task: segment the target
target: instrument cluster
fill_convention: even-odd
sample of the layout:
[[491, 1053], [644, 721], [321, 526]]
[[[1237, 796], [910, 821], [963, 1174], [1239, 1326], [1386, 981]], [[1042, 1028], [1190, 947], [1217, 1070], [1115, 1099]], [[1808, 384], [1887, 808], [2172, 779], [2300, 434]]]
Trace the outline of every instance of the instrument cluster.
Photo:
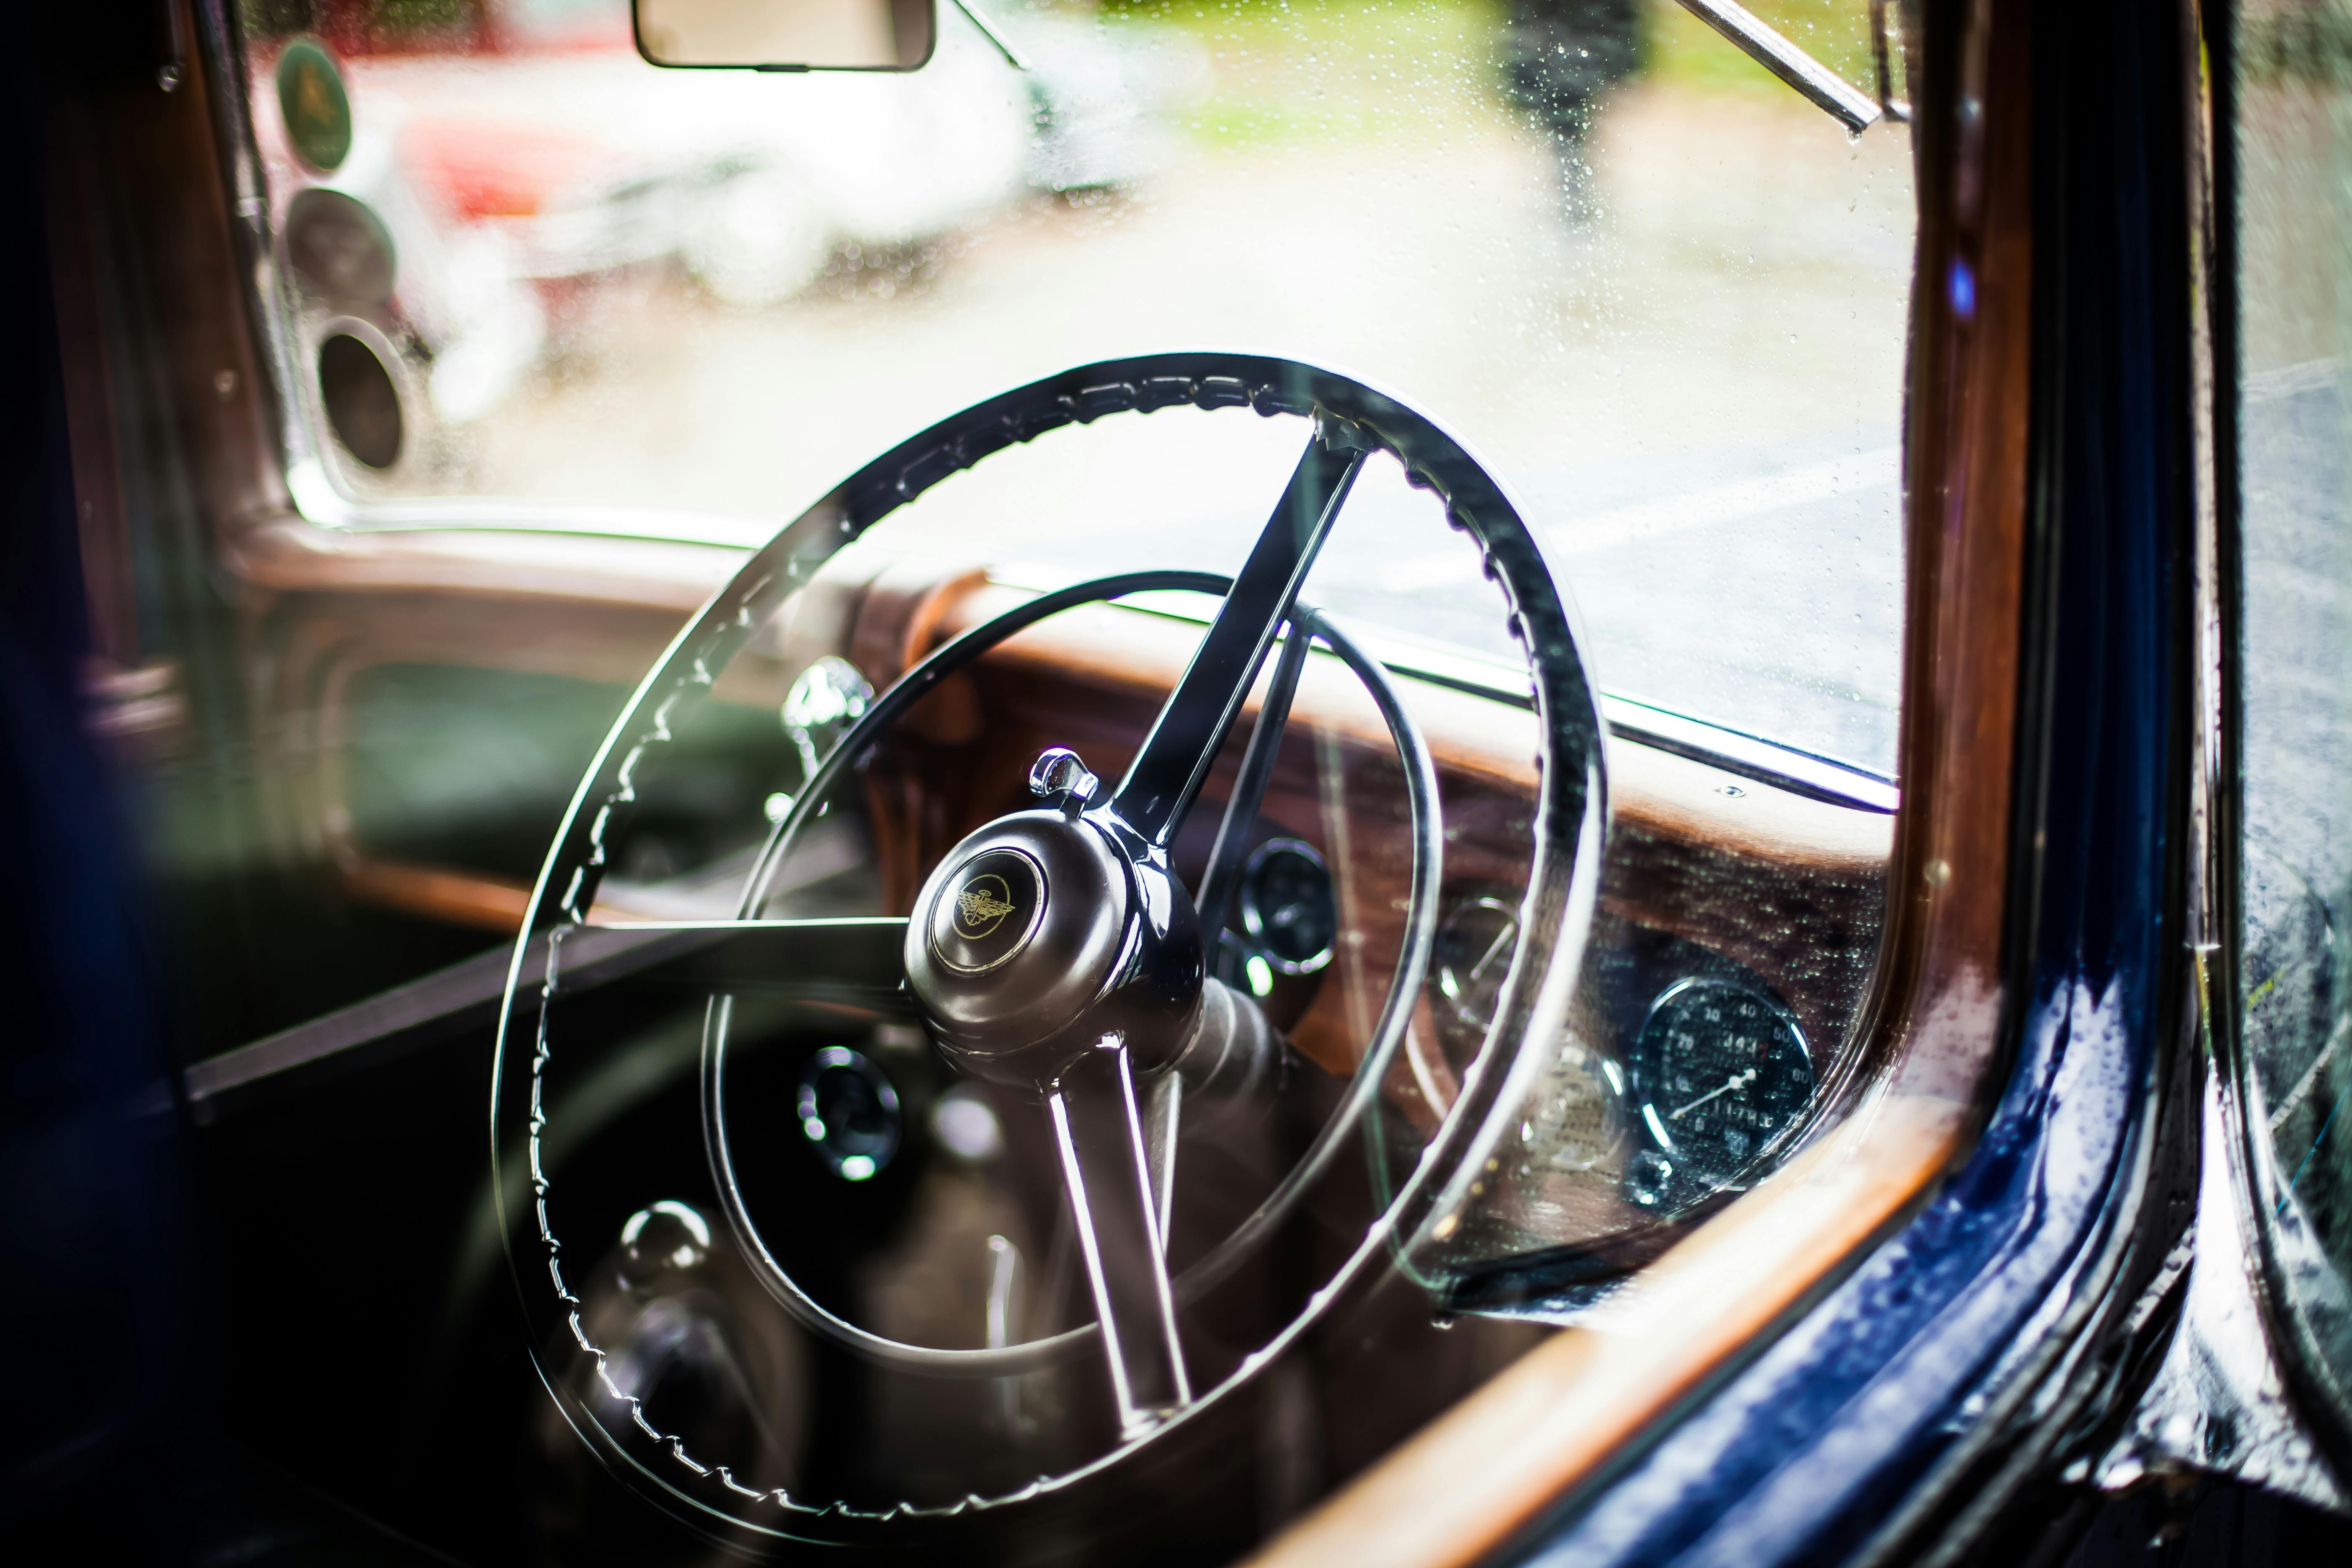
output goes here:
[[[1693, 1218], [1768, 1173], [1790, 1146], [1823, 1077], [1818, 1051], [1789, 1004], [1758, 975], [1715, 952], [1606, 914], [1599, 920], [1569, 1025], [1524, 1108], [1516, 1147], [1495, 1163], [1482, 1207], [1436, 1260], [1454, 1279], [1451, 1296], [1463, 1308], [1516, 1304], [1591, 1292], [1661, 1250]], [[1503, 898], [1479, 895], [1456, 899], [1440, 928], [1433, 973], [1436, 1019], [1449, 1055], [1460, 1054], [1490, 1023], [1517, 937], [1517, 913]]]

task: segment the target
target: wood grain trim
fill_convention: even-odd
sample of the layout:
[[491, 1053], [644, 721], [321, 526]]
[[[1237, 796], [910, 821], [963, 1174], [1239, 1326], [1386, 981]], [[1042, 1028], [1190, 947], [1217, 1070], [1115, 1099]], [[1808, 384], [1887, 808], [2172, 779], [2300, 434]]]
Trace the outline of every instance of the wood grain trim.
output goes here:
[[1607, 749], [1616, 828], [1675, 844], [1679, 854], [1693, 848], [1746, 864], [1762, 876], [1876, 879], [1885, 872], [1894, 820], [1885, 815], [1835, 805], [1633, 742], [1612, 740]]
[[1468, 1564], [1500, 1548], [1769, 1328], [1777, 1317], [1901, 1215], [1964, 1151], [1980, 1088], [1998, 1061], [2023, 603], [2032, 269], [2029, 13], [2022, 0], [1945, 0], [1924, 6], [1916, 151], [1922, 206], [1906, 437], [1907, 620], [1898, 812], [1888, 924], [1864, 1037], [1878, 1075], [1858, 1096], [1849, 1120], [1636, 1279], [1640, 1311], [1622, 1316], [1623, 1333], [1568, 1331], [1548, 1342], [1294, 1525], [1253, 1560], [1263, 1568], [1347, 1562], [1354, 1568]]
[[444, 868], [359, 858], [341, 868], [338, 879], [345, 893], [356, 900], [449, 923], [507, 935], [519, 931], [527, 912], [530, 889], [519, 882]]
[[1906, 662], [1899, 753], [1905, 804], [1897, 817], [1885, 942], [1870, 1040], [1902, 1091], [1971, 1104], [1994, 1053], [2001, 1016], [2000, 964], [2009, 880], [2026, 551], [2032, 295], [2030, 11], [2021, 0], [1950, 0], [1927, 7], [1919, 79], [1946, 111], [1918, 121], [1921, 218], [1906, 465], [1907, 516]]
[[[1179, 679], [1200, 640], [1202, 627], [1186, 621], [1108, 605], [1075, 609], [1019, 633], [987, 656], [991, 669], [1024, 670], [1118, 698], [1158, 704]], [[1533, 714], [1433, 683], [1413, 682], [1412, 710], [1442, 770], [1524, 795], [1536, 788], [1538, 737]], [[1332, 656], [1310, 658], [1293, 707], [1300, 719], [1359, 746], [1387, 752], [1392, 743], [1385, 724], [1352, 674]], [[1029, 599], [1027, 593], [991, 585], [967, 593], [938, 617], [938, 637], [954, 636]]]
[[[1754, 863], [1758, 873], [1876, 877], [1885, 870], [1892, 818], [1800, 795], [1633, 741], [1611, 740], [1609, 749], [1614, 820], [1622, 827]], [[1198, 642], [1200, 628], [1185, 621], [1111, 606], [1075, 610], [1018, 634], [989, 657], [995, 667], [1015, 667], [1110, 693], [1157, 699], [1171, 688]], [[1535, 790], [1538, 737], [1534, 715], [1479, 696], [1401, 676], [1442, 773], [1526, 795]], [[1391, 742], [1377, 710], [1336, 658], [1311, 660], [1296, 705], [1300, 718], [1359, 745], [1385, 752]], [[936, 637], [955, 635], [1026, 599], [1019, 591], [992, 586], [965, 594], [937, 619]], [[877, 682], [893, 678], [897, 669], [868, 668]]]
[[[1690, 894], [1692, 883], [1711, 879], [1727, 885], [1827, 885], [1874, 889], [1886, 870], [1893, 819], [1881, 814], [1835, 805], [1631, 741], [1612, 740], [1609, 744], [1616, 874], [1608, 891], [1629, 916], [1728, 951], [1737, 935], [1712, 925], [1690, 930], [1689, 911], [1707, 902]], [[1185, 622], [1110, 605], [1071, 611], [1012, 637], [982, 662], [992, 674], [1079, 686], [1106, 698], [1156, 702], [1171, 689], [1198, 641], [1199, 628]], [[1447, 795], [1472, 787], [1525, 799], [1535, 790], [1538, 736], [1534, 715], [1481, 697], [1408, 678], [1399, 679], [1435, 758]], [[1386, 754], [1391, 742], [1375, 708], [1336, 658], [1310, 660], [1294, 710], [1298, 719], [1366, 751]], [[1009, 608], [1025, 595], [994, 586], [967, 594], [939, 619], [937, 636], [950, 636]]]
[[508, 530], [457, 528], [373, 531], [328, 530], [289, 515], [258, 522], [239, 534], [225, 550], [228, 567], [239, 580], [261, 594], [425, 594], [674, 613], [680, 619], [695, 611], [731, 577], [749, 552], [730, 546]]
[[[606, 605], [596, 608], [525, 596], [489, 615], [478, 600], [404, 590], [300, 595], [278, 602], [272, 613], [248, 617], [249, 664], [257, 673], [254, 714], [257, 755], [266, 760], [256, 780], [272, 803], [265, 816], [278, 837], [277, 851], [291, 864], [359, 868], [370, 858], [352, 835], [349, 805], [350, 687], [366, 670], [393, 664], [456, 665], [606, 681], [623, 689], [636, 681], [673, 636], [682, 616], [669, 608]], [[497, 895], [466, 893], [445, 911], [438, 894], [418, 892], [415, 883], [362, 881], [344, 888], [351, 896], [412, 912], [482, 927]], [[722, 680], [722, 689], [772, 680], [772, 666], [762, 656], [747, 653]], [[443, 867], [442, 875], [472, 879], [474, 873]]]
[[[281, 830], [280, 852], [294, 864], [323, 864], [340, 893], [359, 902], [501, 934], [518, 928], [529, 890], [519, 883], [470, 869], [378, 859], [353, 837], [349, 803], [350, 687], [368, 670], [398, 664], [460, 666], [604, 681], [625, 689], [639, 680], [686, 618], [733, 574], [745, 552], [730, 547], [574, 536], [549, 531], [449, 529], [341, 532], [286, 518], [256, 525], [224, 548], [250, 603], [245, 630], [259, 680], [255, 718], [257, 751], [271, 761], [261, 780], [280, 805], [267, 816]], [[716, 696], [765, 706], [782, 687], [779, 648], [764, 641], [742, 651], [720, 677]], [[609, 889], [598, 910], [614, 918], [675, 918], [680, 911], [633, 907], [620, 890]], [[866, 590], [856, 571], [874, 563], [861, 555], [827, 581], [853, 598]]]
[[[877, 688], [912, 667], [951, 634], [945, 629], [949, 617], [960, 608], [961, 599], [986, 584], [987, 570], [979, 564], [942, 565], [928, 560], [902, 560], [884, 563], [866, 584], [856, 609], [846, 652], [851, 661], [868, 672], [887, 671], [877, 682]], [[954, 629], [961, 631], [971, 624], [958, 615]]]
[[1937, 1173], [1960, 1121], [1957, 1109], [1939, 1101], [1889, 1100], [1821, 1141], [1649, 1268], [1612, 1304], [1611, 1327], [1563, 1330], [1513, 1363], [1253, 1559], [1262, 1568], [1370, 1568], [1466, 1563], [1484, 1557], [1561, 1489], [1562, 1479], [1591, 1473], [1801, 1299], [1817, 1279], [1875, 1234], [1878, 1221]]
[[1601, 894], [1603, 911], [1709, 949], [1772, 981], [1831, 1063], [1853, 1060], [1857, 987], [1845, 975], [1861, 973], [1880, 933], [1893, 820], [1884, 815], [1831, 805], [1636, 743], [1614, 742], [1610, 749], [1612, 832]]
[[[507, 936], [517, 934], [528, 911], [530, 889], [528, 884], [471, 871], [356, 857], [338, 869], [338, 882], [348, 897], [381, 907]], [[696, 913], [614, 889], [601, 893], [585, 923], [595, 925], [631, 921], [655, 921], [698, 918]]]

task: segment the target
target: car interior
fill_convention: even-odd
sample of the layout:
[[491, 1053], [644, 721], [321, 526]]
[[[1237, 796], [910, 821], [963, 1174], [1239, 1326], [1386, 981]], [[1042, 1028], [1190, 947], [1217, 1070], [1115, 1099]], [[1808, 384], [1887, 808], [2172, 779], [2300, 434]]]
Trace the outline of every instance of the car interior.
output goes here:
[[2053, 242], [2030, 110], [2047, 85], [2015, 4], [1485, 0], [167, 0], [62, 29], [42, 175], [95, 733], [123, 775], [188, 1177], [186, 1258], [151, 1298], [184, 1332], [206, 1441], [187, 1468], [194, 1554], [209, 1563], [882, 1561], [1462, 1564], [1524, 1560], [1859, 1272], [1979, 1150], [2020, 1045], [2022, 862], [2053, 678], [2021, 631], [2052, 615], [2033, 293]]
[[[476, 27], [463, 61], [482, 95], [541, 59], [504, 13], [266, 5], [195, 12], [185, 77], [142, 110], [182, 126], [167, 198], [133, 220], [194, 299], [159, 373], [201, 379], [213, 415], [196, 509], [217, 521], [166, 558], [210, 580], [209, 624], [110, 675], [121, 742], [152, 761], [167, 833], [167, 920], [216, 1244], [218, 1364], [356, 1373], [224, 1375], [220, 1419], [259, 1460], [442, 1550], [523, 1542], [555, 1556], [800, 1538], [1025, 1558], [1116, 1542], [1174, 1560], [1245, 1552], [1575, 1324], [1627, 1317], [1627, 1288], [1774, 1196], [1768, 1174], [1828, 1149], [1892, 1189], [1930, 1155], [1854, 1144], [1853, 1110], [1885, 1083], [1863, 1026], [1884, 935], [1895, 794], [1880, 769], [1595, 688], [1582, 624], [1504, 479], [1410, 397], [1287, 357], [1196, 350], [1094, 359], [927, 419], [886, 410], [881, 458], [825, 445], [840, 473], [814, 506], [751, 533], [468, 499], [445, 448], [488, 349], [463, 331], [466, 247], [502, 237], [550, 337], [583, 279], [530, 280], [559, 243], [615, 246], [677, 194], [636, 190], [509, 226], [421, 225], [436, 195], [404, 160], [457, 180], [425, 79], [437, 26]], [[723, 33], [727, 6], [646, 4], [625, 70], [849, 47]], [[1211, 536], [1120, 525], [1124, 492], [1181, 486], [1189, 470], [1240, 524]], [[1872, 1222], [1814, 1194], [1760, 1226], [1774, 1250], [1839, 1247]], [[1440, 621], [1359, 608], [1368, 568], [1409, 561], [1444, 586]], [[994, 922], [1016, 949], [997, 979], [905, 932]], [[1769, 1308], [1739, 1294], [1679, 1309], [1735, 1337]], [[536, 144], [496, 124], [490, 178], [522, 179]], [[992, 545], [1026, 498], [1061, 489], [1059, 517]], [[1073, 1023], [1060, 993], [1106, 962], [1118, 979]], [[908, 32], [866, 64], [927, 82]], [[368, 110], [398, 91], [403, 140], [380, 151]], [[942, 7], [940, 64], [985, 15]], [[731, 75], [709, 89], [786, 95], [800, 79]], [[93, 527], [134, 528], [152, 509], [124, 494]], [[128, 618], [173, 595], [122, 583]]]

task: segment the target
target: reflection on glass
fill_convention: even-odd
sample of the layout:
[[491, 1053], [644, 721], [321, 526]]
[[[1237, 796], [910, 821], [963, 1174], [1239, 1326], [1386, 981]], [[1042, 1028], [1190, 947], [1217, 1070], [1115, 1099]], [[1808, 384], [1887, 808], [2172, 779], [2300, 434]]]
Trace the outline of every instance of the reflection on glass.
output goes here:
[[925, 0], [635, 0], [635, 24], [640, 48], [648, 60], [673, 67], [746, 67], [795, 65], [819, 68], [876, 69], [917, 68], [930, 53], [933, 35], [930, 7]]
[[2253, 1081], [2248, 1111], [2269, 1156], [2254, 1171], [2271, 1247], [2286, 1289], [2284, 1315], [2315, 1376], [2335, 1390], [2339, 1420], [2352, 1408], [2352, 973], [2344, 936], [2352, 910], [2352, 845], [2346, 780], [2352, 775], [2352, 473], [2346, 465], [2352, 398], [2352, 89], [2343, 63], [2352, 16], [2340, 4], [2244, 5], [2238, 17], [2237, 106], [2242, 387], [2239, 405], [2242, 567], [2243, 1022]]
[[[1853, 140], [1681, 12], [1648, 4], [1367, 0], [995, 6], [1035, 70], [1017, 74], [953, 6], [922, 71], [834, 78], [656, 70], [636, 55], [620, 0], [250, 1], [245, 28], [257, 85], [324, 60], [348, 88], [348, 149], [322, 163], [294, 111], [257, 89], [293, 493], [321, 525], [560, 523], [529, 537], [405, 533], [397, 544], [528, 559], [498, 592], [285, 595], [275, 616], [263, 816], [324, 889], [268, 929], [272, 1029], [363, 1001], [511, 934], [583, 772], [629, 756], [626, 822], [597, 826], [592, 924], [565, 930], [548, 1033], [518, 1052], [514, 1227], [559, 1395], [541, 1445], [582, 1542], [604, 1534], [577, 1431], [602, 1429], [629, 1463], [777, 1510], [958, 1508], [1076, 1473], [1121, 1439], [1100, 1352], [930, 1378], [814, 1326], [778, 1289], [904, 1352], [1017, 1356], [1101, 1312], [1045, 1096], [963, 1072], [887, 998], [734, 970], [721, 1004], [662, 963], [629, 971], [619, 921], [789, 919], [901, 917], [961, 836], [1087, 773], [1119, 780], [1215, 605], [1193, 591], [1069, 610], [990, 652], [811, 774], [914, 658], [1051, 588], [1125, 566], [1235, 568], [1301, 454], [1306, 420], [1174, 407], [1066, 428], [950, 478], [824, 563], [645, 736], [598, 746], [679, 621], [740, 557], [696, 546], [614, 546], [600, 531], [757, 544], [866, 458], [968, 401], [1074, 363], [1142, 347], [1248, 342], [1355, 369], [1450, 422], [1517, 492], [1614, 688], [1881, 768], [1892, 758], [1898, 571], [1894, 450], [1910, 212], [1902, 128]], [[1140, 1084], [1128, 1206], [1158, 1225], [1136, 1261], [1171, 1275], [1195, 1390], [1237, 1389], [1244, 1482], [1185, 1523], [1234, 1552], [1361, 1468], [1531, 1342], [1523, 1315], [1570, 1320], [1742, 1183], [1810, 1085], [1749, 1072], [1773, 1038], [1717, 1039], [1671, 1101], [1637, 1061], [1655, 1000], [1695, 979], [1785, 1002], [1826, 1065], [1844, 1052], [1875, 948], [1886, 819], [1625, 740], [1612, 763], [1607, 882], [1565, 1026], [1514, 1030], [1545, 959], [1522, 945], [1556, 903], [1529, 899], [1552, 765], [1508, 603], [1476, 547], [1387, 454], [1370, 459], [1302, 593], [1339, 627], [1470, 676], [1397, 680], [1444, 761], [1425, 812], [1359, 663], [1292, 641], [1304, 670], [1260, 800], [1238, 783], [1256, 719], [1236, 730], [1169, 863], [1197, 891], [1228, 843], [1241, 875], [1212, 963], [1232, 1065]], [[1321, 1293], [1423, 1165], [1461, 1190], [1421, 1236], [1365, 1254], [1364, 1288], [1402, 1260], [1409, 1282], [1324, 1333]], [[1769, 19], [1859, 82], [1864, 9], [1773, 6]], [[1420, 985], [1404, 953], [1414, 910], [1444, 933]], [[321, 373], [338, 342], [375, 354], [382, 379]], [[1481, 1148], [1425, 1162], [1466, 1106]], [[1416, 882], [1416, 830], [1443, 846], [1444, 879]], [[1778, 869], [1739, 857], [1762, 837], [1795, 851]], [[544, 593], [579, 564], [601, 598]], [[1296, 1324], [1307, 1355], [1253, 1362]], [[508, 969], [460, 965], [494, 994]]]
[[[989, 12], [1034, 68], [1018, 73], [959, 9], [941, 7], [935, 58], [909, 75], [783, 76], [655, 69], [632, 47], [626, 0], [491, 0], [478, 10], [382, 4], [328, 37], [351, 87], [354, 152], [331, 183], [375, 213], [395, 238], [403, 278], [379, 324], [411, 353], [407, 447], [381, 469], [314, 438], [324, 483], [362, 500], [493, 496], [660, 511], [662, 528], [751, 540], [926, 419], [1035, 374], [1139, 348], [1245, 343], [1329, 363], [1392, 386], [1454, 423], [1517, 487], [1569, 574], [1611, 688], [1891, 773], [1898, 637], [1897, 415], [1911, 224], [1906, 130], [1881, 123], [1856, 141], [1694, 17], [1663, 0], [1336, 0], [1332, 5], [1009, 2]], [[1054, 549], [1093, 558], [1220, 536], [1235, 520], [1208, 496], [1137, 486], [1133, 468], [1109, 459], [980, 521], [1060, 535]], [[1473, 616], [1475, 560], [1360, 545], [1343, 608], [1507, 657], [1500, 626]], [[1874, 79], [1864, 5], [1790, 0], [1758, 13], [1852, 83]], [[273, 213], [319, 180], [263, 106]], [[257, 80], [288, 46], [254, 0], [247, 25]], [[1185, 459], [1196, 479], [1250, 459], [1226, 450]], [[1109, 505], [1123, 521], [1108, 532], [1066, 526]], [[314, 308], [291, 299], [289, 330], [300, 342]]]

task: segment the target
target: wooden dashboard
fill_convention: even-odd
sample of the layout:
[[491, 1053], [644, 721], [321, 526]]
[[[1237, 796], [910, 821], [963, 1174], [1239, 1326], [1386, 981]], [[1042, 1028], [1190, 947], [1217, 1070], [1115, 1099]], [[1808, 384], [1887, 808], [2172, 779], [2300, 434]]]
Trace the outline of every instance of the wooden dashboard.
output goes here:
[[[532, 866], [373, 840], [353, 804], [352, 750], [366, 720], [352, 700], [375, 673], [420, 667], [578, 680], [609, 704], [653, 662], [679, 620], [731, 570], [736, 552], [648, 542], [441, 532], [331, 536], [298, 524], [247, 537], [243, 563], [260, 597], [252, 634], [270, 653], [258, 748], [299, 826], [282, 847], [356, 902], [492, 933], [516, 929]], [[1817, 1043], [1843, 1043], [1876, 952], [1892, 818], [1620, 735], [1610, 740], [1611, 836], [1601, 898], [1604, 941], [1653, 932], [1691, 944], [1769, 981]], [[1024, 805], [1026, 765], [1046, 745], [1070, 745], [1107, 777], [1123, 767], [1201, 635], [1198, 624], [1150, 610], [1095, 605], [1020, 633], [919, 704], [866, 781], [869, 815], [887, 904], [902, 910], [938, 855], [992, 816]], [[1402, 773], [1378, 710], [1337, 658], [1311, 658], [1262, 815], [1321, 852], [1343, 885], [1360, 987], [1386, 987], [1409, 866]], [[974, 563], [908, 561], [855, 547], [829, 564], [784, 625], [746, 654], [718, 701], [770, 710], [793, 674], [824, 653], [848, 657], [879, 689], [938, 644], [1025, 597]], [[1530, 810], [1540, 737], [1528, 708], [1405, 674], [1395, 681], [1437, 761], [1444, 827], [1444, 904], [1522, 885], [1532, 847]], [[1348, 1047], [1342, 988], [1328, 986], [1296, 1030], [1301, 1047], [1339, 1066]], [[1221, 800], [1238, 764], [1240, 725], [1203, 796]], [[1202, 811], [1177, 859], [1203, 859], [1214, 815]], [[604, 901], [612, 912], [653, 911], [625, 883]]]
[[[1813, 1040], [1842, 1047], [1874, 959], [1891, 816], [1832, 804], [1633, 741], [1616, 740], [1609, 754], [1613, 826], [1602, 892], [1602, 941], [1658, 932], [1718, 955], [1777, 989]], [[996, 816], [1030, 804], [1023, 784], [1029, 763], [1048, 745], [1072, 746], [1107, 778], [1123, 769], [1199, 640], [1200, 626], [1171, 615], [1097, 605], [1067, 613], [1012, 637], [914, 710], [911, 736], [869, 775], [870, 811], [894, 910], [908, 907], [922, 876], [955, 841]], [[1365, 1002], [1385, 994], [1402, 937], [1410, 869], [1406, 799], [1393, 743], [1371, 700], [1336, 657], [1311, 658], [1261, 815], [1286, 835], [1311, 843], [1332, 868], [1344, 912], [1343, 984], [1324, 987], [1291, 1033], [1302, 1050], [1336, 1070], [1351, 1069]], [[1442, 906], [1523, 889], [1533, 850], [1531, 814], [1540, 742], [1537, 715], [1527, 707], [1406, 676], [1397, 685], [1437, 761], [1444, 832]], [[936, 646], [1027, 597], [976, 571], [894, 563], [875, 573], [857, 599], [843, 648], [879, 688]], [[1204, 861], [1214, 814], [1202, 812], [1176, 855], [1188, 875]], [[1241, 752], [1239, 727], [1202, 793], [1213, 804], [1228, 795]], [[1428, 1062], [1419, 1081], [1446, 1081], [1444, 1064]]]

